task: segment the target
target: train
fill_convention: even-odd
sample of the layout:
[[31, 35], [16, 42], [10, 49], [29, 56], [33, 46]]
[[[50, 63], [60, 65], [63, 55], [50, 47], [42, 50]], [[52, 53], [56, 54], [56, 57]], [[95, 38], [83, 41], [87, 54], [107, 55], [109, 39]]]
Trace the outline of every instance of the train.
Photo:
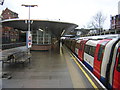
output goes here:
[[92, 36], [76, 38], [65, 38], [63, 41], [64, 44], [78, 57], [80, 62], [81, 62], [97, 77], [103, 85], [110, 89], [119, 88], [120, 90], [120, 77], [119, 79], [120, 73], [120, 34], [112, 34], [110, 35], [106, 35]]

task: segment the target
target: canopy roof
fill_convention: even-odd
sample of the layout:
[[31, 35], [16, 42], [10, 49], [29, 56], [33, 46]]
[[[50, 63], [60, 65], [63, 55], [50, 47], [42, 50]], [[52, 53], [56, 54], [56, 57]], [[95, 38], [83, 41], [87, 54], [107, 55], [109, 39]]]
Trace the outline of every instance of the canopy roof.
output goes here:
[[[41, 20], [31, 20], [31, 31], [34, 30], [40, 30], [38, 29], [46, 30], [46, 29], [51, 31], [51, 33], [58, 37], [64, 36], [64, 35], [68, 33], [72, 30], [76, 28], [78, 25], [76, 24], [64, 22], [57, 21], [53, 21]], [[28, 26], [27, 23], [28, 19], [8, 19], [10, 20], [6, 20], [2, 21], [2, 25], [5, 26], [13, 27], [14, 28], [20, 30], [27, 31], [28, 29], [27, 30]]]

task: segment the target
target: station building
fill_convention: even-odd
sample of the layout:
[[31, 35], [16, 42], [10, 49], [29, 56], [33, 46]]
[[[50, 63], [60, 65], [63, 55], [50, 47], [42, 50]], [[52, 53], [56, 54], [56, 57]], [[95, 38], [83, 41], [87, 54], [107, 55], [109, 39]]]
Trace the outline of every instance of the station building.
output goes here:
[[[76, 28], [79, 25], [72, 23], [56, 21], [42, 20], [35, 20], [31, 19], [30, 21], [31, 25], [30, 24], [31, 31], [30, 29], [32, 36], [32, 46], [31, 50], [49, 50], [53, 49], [60, 44], [60, 40], [61, 36], [62, 36], [66, 33], [67, 33], [72, 30]], [[15, 46], [25, 45], [26, 39], [26, 31], [28, 31], [28, 19], [20, 19], [18, 18], [18, 14], [12, 11], [7, 8], [4, 11], [3, 9], [2, 18], [2, 41], [3, 47], [4, 49], [4, 45], [8, 44], [8, 46], [17, 47]]]

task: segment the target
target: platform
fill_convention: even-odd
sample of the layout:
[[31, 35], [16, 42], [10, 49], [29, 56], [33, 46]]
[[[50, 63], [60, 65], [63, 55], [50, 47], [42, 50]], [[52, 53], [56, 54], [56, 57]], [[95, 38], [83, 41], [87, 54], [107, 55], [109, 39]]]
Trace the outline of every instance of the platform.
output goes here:
[[[13, 77], [10, 79], [3, 79], [2, 82], [2, 88], [94, 88], [94, 87], [86, 77], [83, 72], [83, 70], [82, 72], [74, 61], [72, 56], [70, 55], [70, 51], [64, 46], [61, 45], [60, 50], [59, 52], [54, 50], [48, 51], [32, 51], [32, 59], [30, 64], [26, 63], [24, 67], [21, 65], [7, 65], [7, 63], [3, 69], [2, 68], [3, 72], [7, 72]], [[96, 82], [93, 77], [88, 74], [89, 78], [91, 78], [91, 79], [97, 87], [98, 88], [102, 88], [99, 83]], [[88, 72], [86, 71], [85, 71], [86, 73]]]

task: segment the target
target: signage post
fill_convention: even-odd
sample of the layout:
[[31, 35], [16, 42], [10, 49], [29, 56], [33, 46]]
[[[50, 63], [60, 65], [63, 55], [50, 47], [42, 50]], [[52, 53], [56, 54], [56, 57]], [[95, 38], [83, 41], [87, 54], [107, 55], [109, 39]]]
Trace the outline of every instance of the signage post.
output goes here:
[[27, 33], [26, 38], [26, 44], [27, 48], [31, 48], [32, 46], [32, 35], [30, 31], [27, 31], [26, 35]]

